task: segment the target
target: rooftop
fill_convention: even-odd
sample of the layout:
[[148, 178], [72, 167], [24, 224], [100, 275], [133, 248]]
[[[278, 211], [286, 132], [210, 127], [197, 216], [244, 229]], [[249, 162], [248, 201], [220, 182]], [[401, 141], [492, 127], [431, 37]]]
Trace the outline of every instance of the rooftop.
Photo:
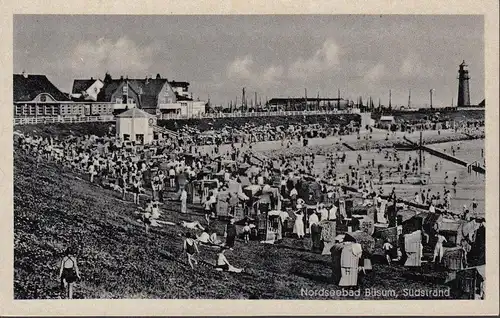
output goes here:
[[48, 94], [58, 101], [69, 101], [69, 97], [60, 91], [55, 85], [51, 83], [45, 75], [14, 74], [13, 77], [13, 98], [14, 102], [25, 101], [31, 101], [37, 96], [42, 93]]

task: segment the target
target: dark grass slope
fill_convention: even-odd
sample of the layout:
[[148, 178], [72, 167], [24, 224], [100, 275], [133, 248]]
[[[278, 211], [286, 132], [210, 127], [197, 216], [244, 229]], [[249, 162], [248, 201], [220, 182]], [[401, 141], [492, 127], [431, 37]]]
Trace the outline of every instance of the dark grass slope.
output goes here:
[[[50, 163], [43, 162], [37, 169], [32, 159], [15, 153], [14, 178], [14, 295], [16, 299], [30, 299], [61, 298], [58, 276], [58, 263], [62, 253], [67, 246], [73, 245], [77, 248], [82, 280], [76, 287], [74, 298], [253, 298], [301, 299], [310, 297], [301, 295], [301, 288], [340, 289], [331, 282], [330, 258], [308, 252], [309, 242], [286, 238], [281, 246], [263, 245], [253, 241], [246, 245], [237, 240], [235, 251], [226, 252], [227, 259], [238, 267], [244, 267], [248, 273], [236, 274], [216, 272], [209, 265], [201, 264], [193, 272], [187, 265], [181, 253], [182, 240], [180, 235], [183, 231], [179, 226], [167, 226], [160, 229], [153, 229], [147, 236], [133, 214], [135, 207], [130, 203], [117, 200], [118, 193], [97, 187], [69, 172], [64, 171]], [[429, 273], [412, 273], [403, 267], [374, 264], [374, 271], [361, 280], [361, 289], [373, 287], [396, 289], [403, 299], [402, 288], [440, 288], [443, 276]], [[198, 215], [178, 215], [178, 203], [165, 204], [162, 220], [174, 221], [201, 219]], [[215, 263], [216, 250], [207, 247], [201, 247], [200, 260]], [[216, 224], [215, 228], [221, 233], [224, 224]]]

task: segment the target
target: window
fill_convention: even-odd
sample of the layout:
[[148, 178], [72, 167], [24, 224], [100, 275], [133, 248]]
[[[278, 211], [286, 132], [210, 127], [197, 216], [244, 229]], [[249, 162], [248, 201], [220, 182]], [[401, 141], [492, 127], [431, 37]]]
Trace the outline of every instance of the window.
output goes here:
[[129, 86], [125, 85], [122, 90], [124, 95], [128, 94], [128, 87]]
[[187, 107], [187, 103], [183, 102], [181, 102], [181, 106]]
[[47, 98], [47, 96], [45, 95], [41, 95], [40, 98], [41, 103], [42, 102], [46, 102]]
[[23, 106], [21, 105], [16, 105], [15, 110], [15, 115], [20, 115], [22, 114]]
[[116, 98], [116, 101], [114, 101], [118, 104], [122, 104], [122, 98]]
[[43, 105], [37, 105], [36, 111], [37, 115], [43, 115], [43, 111], [44, 109]]
[[129, 141], [130, 137], [130, 135], [128, 134], [123, 134], [123, 140], [125, 141]]

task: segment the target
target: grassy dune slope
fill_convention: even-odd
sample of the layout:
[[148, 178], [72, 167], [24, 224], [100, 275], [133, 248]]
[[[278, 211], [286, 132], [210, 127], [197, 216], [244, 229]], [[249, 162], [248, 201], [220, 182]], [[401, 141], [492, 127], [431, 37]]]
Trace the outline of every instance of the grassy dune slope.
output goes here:
[[[236, 249], [225, 254], [235, 266], [247, 268], [248, 274], [235, 274], [216, 272], [208, 266], [200, 265], [195, 271], [190, 270], [181, 254], [181, 227], [169, 226], [152, 230], [147, 236], [133, 214], [135, 208], [131, 203], [118, 200], [115, 192], [101, 189], [50, 163], [43, 162], [37, 170], [32, 159], [15, 153], [14, 182], [15, 187], [14, 202], [15, 241], [14, 250], [14, 294], [16, 299], [60, 298], [57, 278], [59, 261], [63, 250], [70, 244], [77, 245], [79, 262], [82, 278], [75, 291], [75, 298], [296, 298], [303, 298], [300, 293], [301, 288], [314, 288], [339, 289], [331, 282], [330, 257], [307, 252], [309, 240], [299, 241], [288, 238], [279, 246], [264, 245], [254, 242], [244, 245], [240, 240], [236, 244]], [[374, 264], [374, 270], [361, 281], [361, 288], [393, 288], [400, 292], [399, 297], [403, 299], [402, 288], [428, 288], [445, 287], [437, 282], [443, 278], [430, 273], [411, 274], [402, 267]], [[182, 219], [202, 219], [198, 216], [190, 215], [180, 217], [178, 213], [167, 209], [178, 209], [178, 203], [167, 203], [163, 212], [162, 219], [177, 222]], [[208, 247], [201, 247], [201, 259], [214, 263], [216, 252]], [[224, 224], [215, 224], [220, 233]]]

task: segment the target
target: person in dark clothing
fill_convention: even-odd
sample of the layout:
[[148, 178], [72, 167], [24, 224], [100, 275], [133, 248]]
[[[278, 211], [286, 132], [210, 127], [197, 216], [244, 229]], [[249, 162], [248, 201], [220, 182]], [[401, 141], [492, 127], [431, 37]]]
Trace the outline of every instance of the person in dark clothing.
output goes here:
[[234, 218], [231, 218], [230, 222], [226, 225], [226, 227], [224, 235], [226, 239], [226, 244], [224, 245], [232, 250], [234, 246], [236, 235], [236, 227], [234, 223]]

